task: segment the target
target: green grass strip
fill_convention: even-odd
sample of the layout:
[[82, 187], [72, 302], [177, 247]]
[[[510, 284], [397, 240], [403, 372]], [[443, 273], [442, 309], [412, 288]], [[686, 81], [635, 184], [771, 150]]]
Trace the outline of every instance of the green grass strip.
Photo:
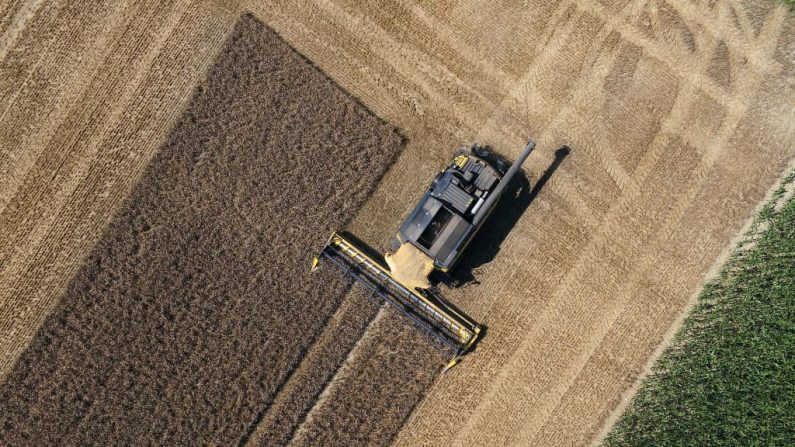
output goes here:
[[[777, 212], [774, 205], [786, 193], [783, 185], [764, 207], [744, 240], [729, 259], [716, 280], [706, 285], [691, 313], [669, 347], [663, 353], [627, 410], [603, 443], [608, 447], [625, 446], [795, 446], [795, 198]], [[795, 181], [794, 172], [782, 182], [786, 185]]]

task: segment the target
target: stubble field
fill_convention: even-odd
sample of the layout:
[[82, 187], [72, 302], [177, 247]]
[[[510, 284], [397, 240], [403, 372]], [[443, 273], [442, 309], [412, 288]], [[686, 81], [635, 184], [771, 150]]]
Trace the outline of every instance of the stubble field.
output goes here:
[[[84, 15], [32, 3], [10, 3], [0, 15], [4, 98], [1, 221], [6, 238], [2, 243], [0, 321], [4, 376], [13, 377], [17, 359], [66, 290], [66, 286], [162, 142], [242, 13], [249, 10], [375, 114], [400, 129], [406, 140], [402, 152], [347, 227], [376, 246], [386, 241], [451, 151], [464, 142], [488, 143], [512, 159], [530, 136], [540, 145], [527, 167], [531, 181], [513, 202], [505, 201], [501, 213], [511, 225], [491, 224], [495, 236], [472, 246], [475, 283], [446, 295], [490, 330], [476, 351], [451, 373], [438, 377], [438, 357], [390, 315], [351, 293], [312, 336], [316, 340], [274, 398], [272, 407], [293, 415], [288, 429], [272, 411], [256, 408], [260, 391], [240, 393], [254, 416], [242, 439], [253, 444], [340, 442], [405, 445], [492, 444], [584, 445], [597, 438], [687, 307], [714, 263], [794, 155], [795, 70], [794, 16], [777, 3], [664, 1], [590, 2], [465, 3], [246, 2], [149, 8], [127, 5]], [[140, 34], [154, 23], [167, 24], [154, 38]], [[333, 347], [330, 363], [324, 363], [323, 347]]]

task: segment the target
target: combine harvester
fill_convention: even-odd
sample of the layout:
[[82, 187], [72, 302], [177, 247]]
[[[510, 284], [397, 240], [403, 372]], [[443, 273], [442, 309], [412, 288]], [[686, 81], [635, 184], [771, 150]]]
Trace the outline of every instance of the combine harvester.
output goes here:
[[434, 180], [418, 204], [401, 227], [392, 245], [392, 252], [385, 255], [383, 261], [352, 236], [336, 232], [332, 234], [324, 248], [313, 260], [312, 270], [316, 269], [322, 259], [330, 261], [343, 272], [372, 290], [372, 296], [377, 295], [390, 303], [452, 350], [453, 354], [444, 371], [455, 365], [463, 355], [470, 351], [479, 337], [481, 326], [448, 303], [432, 285], [429, 276], [433, 271], [448, 272], [460, 258], [466, 247], [494, 209], [510, 181], [533, 150], [536, 144], [530, 140], [519, 158], [507, 169], [507, 163], [494, 153], [478, 145], [458, 151], [451, 162]]

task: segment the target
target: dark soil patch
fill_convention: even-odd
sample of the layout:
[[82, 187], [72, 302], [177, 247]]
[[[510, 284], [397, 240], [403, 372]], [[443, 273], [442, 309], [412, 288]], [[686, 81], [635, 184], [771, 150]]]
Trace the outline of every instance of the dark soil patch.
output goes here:
[[259, 22], [248, 16], [242, 19], [219, 59], [163, 147], [0, 390], [0, 445], [163, 445], [236, 444], [275, 395], [341, 301], [348, 287], [329, 272], [307, 275], [310, 258], [333, 229], [342, 227], [356, 212], [400, 150], [401, 140], [392, 128], [374, 116]]

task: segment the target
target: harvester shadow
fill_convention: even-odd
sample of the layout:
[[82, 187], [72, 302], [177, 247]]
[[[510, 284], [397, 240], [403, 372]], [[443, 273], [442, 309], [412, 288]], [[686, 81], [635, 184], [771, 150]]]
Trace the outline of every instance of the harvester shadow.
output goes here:
[[502, 243], [524, 213], [571, 151], [567, 145], [562, 147], [555, 151], [555, 158], [531, 189], [526, 173], [522, 170], [514, 177], [492, 214], [472, 241], [461, 260], [448, 277], [440, 279], [452, 287], [460, 287], [469, 284], [478, 284], [476, 273], [478, 268], [492, 261], [500, 250]]

